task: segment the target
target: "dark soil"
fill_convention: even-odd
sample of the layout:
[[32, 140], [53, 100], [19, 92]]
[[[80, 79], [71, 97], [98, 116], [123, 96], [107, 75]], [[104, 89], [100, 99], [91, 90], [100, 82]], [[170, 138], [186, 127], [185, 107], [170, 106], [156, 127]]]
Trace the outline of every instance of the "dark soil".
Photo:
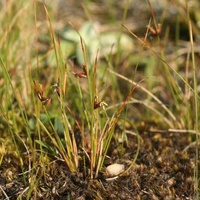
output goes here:
[[[195, 144], [190, 142], [192, 138], [189, 134], [165, 132], [167, 133], [152, 132], [141, 130], [139, 133], [141, 137], [140, 151], [135, 164], [127, 173], [110, 180], [103, 171], [97, 179], [92, 180], [81, 172], [74, 174], [69, 172], [64, 162], [57, 160], [50, 162], [47, 166], [43, 166], [38, 163], [37, 167], [28, 171], [28, 165], [24, 170], [24, 177], [19, 166], [19, 161], [12, 155], [6, 155], [0, 168], [0, 183], [1, 187], [0, 194], [0, 199], [6, 199], [5, 193], [11, 200], [15, 200], [20, 194], [24, 200], [28, 195], [26, 191], [29, 187], [33, 187], [33, 192], [30, 199], [54, 199], [63, 200], [68, 198], [73, 199], [127, 199], [194, 199], [194, 178], [195, 156]], [[110, 152], [110, 158], [106, 163], [120, 163], [125, 164], [127, 168], [135, 155], [137, 146], [136, 136], [128, 136], [129, 143], [121, 146], [115, 146]], [[118, 148], [124, 148], [124, 154], [120, 155]], [[26, 155], [23, 159], [27, 159]]]

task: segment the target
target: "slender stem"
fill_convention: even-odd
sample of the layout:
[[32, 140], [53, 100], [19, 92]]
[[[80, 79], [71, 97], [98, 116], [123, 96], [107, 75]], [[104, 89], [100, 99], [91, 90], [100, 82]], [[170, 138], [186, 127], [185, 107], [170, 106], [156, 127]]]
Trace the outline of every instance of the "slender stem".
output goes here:
[[[195, 93], [194, 94], [195, 114], [195, 129], [197, 133], [199, 132], [199, 115], [198, 117], [199, 109], [198, 111], [199, 105], [198, 91], [197, 86], [198, 86], [197, 75], [196, 71], [197, 71], [195, 60], [194, 49], [193, 37], [191, 21], [189, 19], [189, 25], [190, 41], [191, 47], [192, 63], [193, 71], [194, 89]], [[194, 187], [196, 195], [196, 199], [199, 199], [199, 173], [198, 167], [199, 157], [199, 135], [200, 134], [196, 134], [196, 157], [195, 166], [196, 164], [195, 171], [195, 187]]]

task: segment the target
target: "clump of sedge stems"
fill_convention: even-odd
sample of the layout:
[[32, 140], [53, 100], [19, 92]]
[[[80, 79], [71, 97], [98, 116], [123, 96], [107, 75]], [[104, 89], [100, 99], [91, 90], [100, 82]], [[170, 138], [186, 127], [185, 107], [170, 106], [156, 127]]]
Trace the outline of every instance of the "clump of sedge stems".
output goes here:
[[[62, 121], [64, 127], [63, 140], [56, 131], [50, 119], [50, 117], [47, 104], [51, 104], [51, 99], [43, 96], [43, 87], [34, 81], [33, 84], [36, 93], [44, 108], [45, 113], [49, 119], [49, 123], [52, 129], [50, 132], [39, 118], [35, 114], [37, 121], [48, 136], [54, 147], [66, 164], [71, 172], [78, 172], [80, 165], [80, 161], [84, 161], [84, 169], [86, 174], [90, 174], [90, 178], [96, 178], [102, 168], [112, 139], [114, 134], [115, 128], [120, 116], [132, 94], [134, 90], [137, 86], [133, 86], [127, 97], [114, 114], [110, 117], [108, 117], [104, 108], [107, 104], [103, 101], [98, 101], [97, 75], [98, 65], [98, 51], [93, 64], [88, 63], [88, 57], [85, 45], [83, 40], [80, 36], [82, 51], [85, 63], [82, 66], [82, 72], [77, 72], [75, 64], [73, 67], [73, 72], [69, 63], [66, 64], [60, 61], [63, 60], [60, 50], [59, 40], [56, 40], [46, 7], [45, 9], [56, 57], [58, 70], [58, 82], [53, 86], [57, 94], [57, 99], [59, 102], [59, 108]], [[82, 125], [80, 123], [73, 112], [73, 107], [67, 106], [66, 93], [67, 88], [66, 86], [68, 81], [73, 80], [74, 80], [81, 103], [82, 104], [79, 115], [85, 119]], [[80, 79], [86, 79], [87, 84], [89, 89], [87, 95], [81, 86]], [[50, 148], [43, 140], [37, 140], [37, 143], [44, 147]], [[77, 128], [77, 130], [72, 129], [71, 118], [73, 120]], [[81, 145], [77, 143], [77, 131], [78, 131], [81, 141], [79, 141]], [[86, 166], [86, 160], [88, 160], [90, 167]], [[86, 95], [87, 102], [86, 104], [83, 99]], [[80, 159], [80, 151], [84, 152]], [[104, 110], [101, 115], [99, 110]]]

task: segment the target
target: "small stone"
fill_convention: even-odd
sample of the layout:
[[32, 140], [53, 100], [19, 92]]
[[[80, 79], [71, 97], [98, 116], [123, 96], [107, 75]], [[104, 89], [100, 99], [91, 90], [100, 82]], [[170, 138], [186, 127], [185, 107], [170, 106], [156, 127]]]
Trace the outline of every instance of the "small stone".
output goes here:
[[108, 166], [107, 167], [106, 169], [109, 176], [116, 176], [123, 172], [125, 169], [124, 165], [123, 164], [119, 164], [115, 163], [116, 164], [112, 164]]

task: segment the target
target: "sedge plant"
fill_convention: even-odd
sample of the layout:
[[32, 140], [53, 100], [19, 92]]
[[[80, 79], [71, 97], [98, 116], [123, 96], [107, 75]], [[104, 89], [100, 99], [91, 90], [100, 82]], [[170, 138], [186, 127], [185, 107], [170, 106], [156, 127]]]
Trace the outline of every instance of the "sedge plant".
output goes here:
[[[35, 115], [37, 122], [41, 128], [47, 135], [52, 145], [51, 146], [41, 139], [37, 140], [37, 143], [46, 148], [53, 150], [56, 155], [63, 159], [70, 171], [77, 173], [80, 169], [80, 163], [84, 163], [83, 166], [85, 174], [89, 174], [92, 179], [97, 177], [104, 164], [104, 162], [114, 134], [116, 126], [120, 116], [132, 94], [136, 86], [133, 86], [125, 100], [113, 115], [109, 118], [103, 108], [108, 105], [105, 102], [98, 99], [98, 91], [99, 91], [97, 78], [98, 68], [98, 51], [96, 57], [93, 63], [88, 62], [87, 48], [84, 43], [84, 39], [80, 37], [80, 41], [84, 62], [82, 66], [82, 72], [76, 72], [76, 66], [70, 62], [65, 62], [60, 47], [59, 38], [57, 39], [54, 33], [53, 27], [46, 7], [44, 6], [47, 18], [47, 21], [49, 28], [57, 64], [57, 83], [53, 85], [54, 90], [56, 91], [58, 104], [59, 105], [58, 114], [63, 126], [63, 136], [61, 137], [57, 132], [54, 125], [51, 121], [51, 117], [48, 111], [48, 103], [51, 107], [51, 99], [43, 95], [44, 91], [42, 85], [33, 80], [33, 86], [39, 100], [43, 105], [43, 110], [47, 116], [47, 120], [50, 126], [50, 129], [43, 123], [37, 115]], [[76, 108], [68, 103], [71, 94], [66, 91], [77, 93], [78, 103]], [[81, 84], [85, 80], [87, 91], [83, 88]], [[78, 112], [79, 119], [77, 119], [75, 112]], [[81, 150], [83, 153], [81, 158], [80, 154]], [[77, 136], [82, 139], [78, 141]], [[75, 131], [73, 126], [77, 127]], [[74, 88], [73, 92], [70, 87]], [[103, 112], [99, 113], [101, 109]], [[89, 168], [87, 163], [89, 163]]]

